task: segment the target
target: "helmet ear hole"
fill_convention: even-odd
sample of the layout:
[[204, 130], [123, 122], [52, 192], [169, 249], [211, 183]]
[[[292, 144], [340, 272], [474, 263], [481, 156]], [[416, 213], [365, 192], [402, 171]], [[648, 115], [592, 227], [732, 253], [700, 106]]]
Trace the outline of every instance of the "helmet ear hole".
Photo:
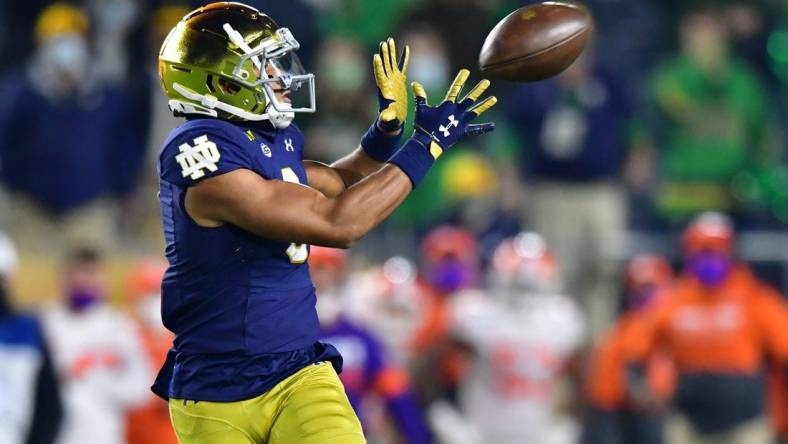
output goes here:
[[223, 78], [219, 78], [217, 84], [222, 93], [228, 96], [232, 96], [242, 90], [241, 86], [233, 82]]

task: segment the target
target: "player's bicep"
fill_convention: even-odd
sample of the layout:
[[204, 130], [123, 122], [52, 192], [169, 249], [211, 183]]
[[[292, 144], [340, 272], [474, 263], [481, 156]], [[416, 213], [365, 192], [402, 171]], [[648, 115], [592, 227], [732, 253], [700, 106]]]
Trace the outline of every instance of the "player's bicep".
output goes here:
[[190, 188], [187, 192], [185, 206], [191, 217], [199, 224], [213, 226], [229, 223], [250, 232], [266, 238], [291, 242], [333, 246], [342, 243], [330, 220], [333, 202], [318, 191], [302, 185], [276, 180], [266, 180], [250, 170], [239, 169], [229, 173], [207, 179]]

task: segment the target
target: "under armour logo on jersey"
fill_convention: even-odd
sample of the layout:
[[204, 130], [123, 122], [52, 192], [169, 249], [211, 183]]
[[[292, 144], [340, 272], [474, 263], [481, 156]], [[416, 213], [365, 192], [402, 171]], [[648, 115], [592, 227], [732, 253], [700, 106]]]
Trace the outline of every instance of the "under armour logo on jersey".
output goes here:
[[272, 156], [272, 151], [269, 146], [263, 143], [262, 142], [260, 146], [263, 153], [266, 157], [271, 158]]
[[191, 177], [191, 179], [196, 180], [205, 176], [205, 170], [212, 172], [218, 171], [217, 163], [220, 159], [221, 155], [215, 143], [209, 141], [207, 135], [204, 135], [194, 139], [194, 147], [186, 143], [179, 146], [180, 153], [176, 157], [176, 161], [181, 165], [183, 177]]
[[294, 151], [293, 140], [289, 138], [287, 139], [285, 139], [285, 149], [290, 152]]
[[458, 127], [460, 123], [456, 120], [454, 115], [450, 115], [452, 116], [449, 116], [449, 121], [448, 126], [443, 126], [442, 124], [439, 128], [439, 130], [443, 132], [443, 136], [445, 137], [449, 137], [450, 135], [450, 129], [454, 127]]

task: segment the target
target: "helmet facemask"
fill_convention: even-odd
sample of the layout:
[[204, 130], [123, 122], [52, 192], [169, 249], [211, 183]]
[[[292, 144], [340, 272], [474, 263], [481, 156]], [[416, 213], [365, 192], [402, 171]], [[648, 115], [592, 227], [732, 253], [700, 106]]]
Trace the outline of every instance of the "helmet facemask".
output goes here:
[[[315, 87], [314, 75], [306, 72], [296, 52], [301, 46], [286, 27], [277, 30], [274, 38], [265, 39], [255, 48], [250, 48], [239, 33], [226, 23], [223, 28], [231, 40], [244, 54], [232, 74], [233, 80], [249, 88], [256, 89], [262, 88], [267, 100], [266, 113], [274, 125], [279, 128], [278, 123], [287, 126], [293, 119], [295, 113], [312, 113], [316, 110]], [[254, 67], [257, 81], [249, 81], [253, 77], [243, 66], [249, 66], [249, 60]]]

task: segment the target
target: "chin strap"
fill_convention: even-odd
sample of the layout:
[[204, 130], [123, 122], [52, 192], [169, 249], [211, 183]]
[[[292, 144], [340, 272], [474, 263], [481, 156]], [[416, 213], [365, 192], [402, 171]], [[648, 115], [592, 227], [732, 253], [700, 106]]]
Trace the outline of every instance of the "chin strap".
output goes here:
[[287, 128], [291, 124], [295, 117], [295, 112], [281, 111], [276, 110], [273, 104], [269, 103], [266, 108], [268, 119], [276, 129], [282, 129]]
[[269, 120], [275, 128], [282, 129], [286, 128], [293, 122], [295, 115], [293, 112], [285, 112], [277, 111], [270, 103], [266, 108], [266, 113], [262, 114], [255, 114], [229, 104], [220, 101], [214, 96], [206, 94], [200, 94], [174, 81], [173, 89], [184, 97], [190, 100], [199, 102], [201, 105], [196, 105], [186, 102], [175, 100], [170, 100], [169, 105], [172, 110], [186, 114], [199, 114], [208, 115], [214, 117], [218, 116], [217, 110], [223, 111], [248, 121], [252, 121], [256, 122], [265, 120]]

